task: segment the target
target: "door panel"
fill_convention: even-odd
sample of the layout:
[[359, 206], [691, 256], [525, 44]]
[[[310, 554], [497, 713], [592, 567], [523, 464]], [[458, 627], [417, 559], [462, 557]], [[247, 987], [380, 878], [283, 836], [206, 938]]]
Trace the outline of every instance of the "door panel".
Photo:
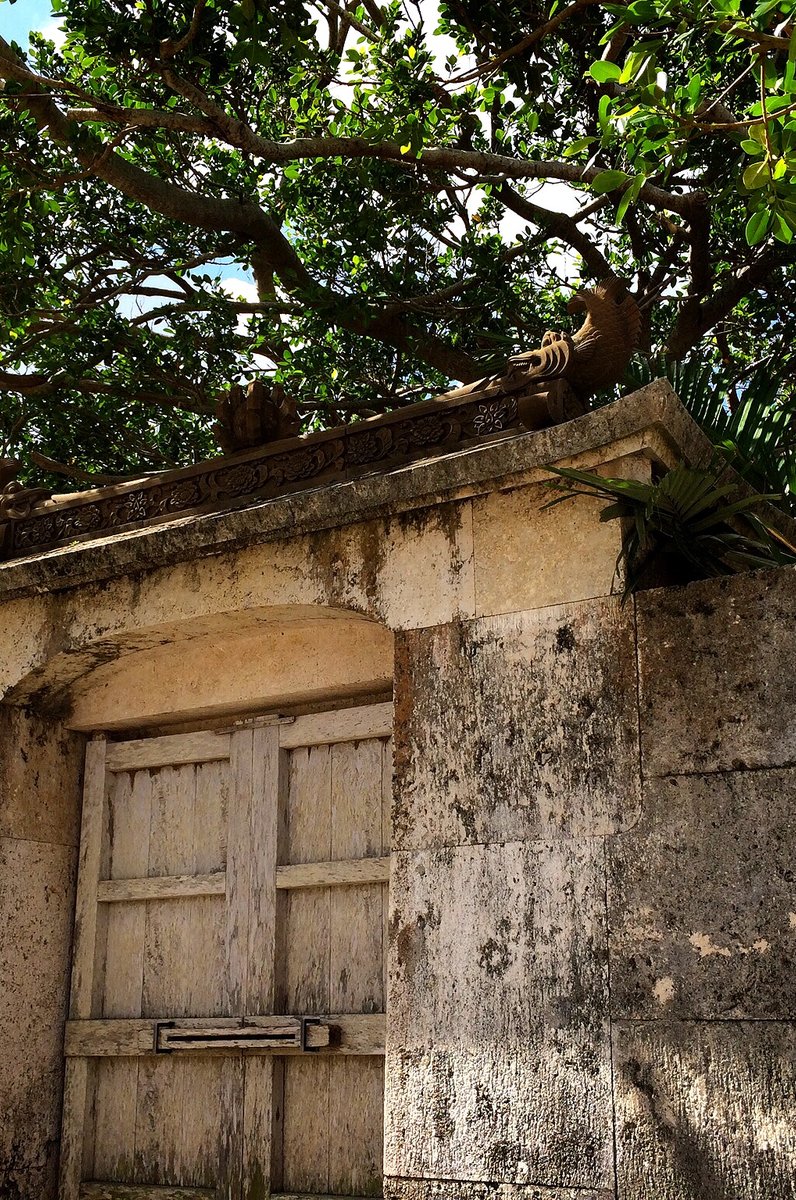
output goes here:
[[[225, 1200], [260, 1200], [270, 1192], [377, 1194], [381, 1189], [383, 1079], [385, 911], [388, 873], [391, 706], [382, 705], [252, 725], [230, 734], [203, 733], [119, 743], [91, 742], [87, 761], [67, 1058], [60, 1194], [63, 1200], [85, 1197], [186, 1200], [200, 1195]], [[289, 1014], [278, 1035], [269, 1014]], [[304, 1016], [323, 1019], [319, 1029], [298, 1022]], [[188, 1018], [188, 1028], [168, 1024]]]
[[[321, 1061], [286, 1060], [284, 1071], [282, 1187], [285, 1192], [368, 1195], [380, 1193], [383, 1128], [383, 1060], [352, 1057]], [[285, 1010], [349, 1013], [384, 1012], [384, 910], [387, 886], [380, 881], [288, 890], [280, 926]], [[281, 863], [328, 864], [344, 861], [380, 858], [389, 853], [389, 806], [384, 794], [391, 785], [391, 747], [385, 739], [371, 738], [311, 748], [299, 747], [289, 752], [286, 834]]]

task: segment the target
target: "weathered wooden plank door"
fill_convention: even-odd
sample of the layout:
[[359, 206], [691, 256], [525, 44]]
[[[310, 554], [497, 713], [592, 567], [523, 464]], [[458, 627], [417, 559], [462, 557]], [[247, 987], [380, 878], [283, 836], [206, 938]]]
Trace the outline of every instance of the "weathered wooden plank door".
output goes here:
[[270, 1194], [378, 1195], [381, 1191], [386, 920], [389, 853], [392, 706], [379, 704], [257, 724], [230, 732], [207, 732], [123, 742], [94, 739], [87, 750], [61, 1154], [60, 1200], [260, 1200]]

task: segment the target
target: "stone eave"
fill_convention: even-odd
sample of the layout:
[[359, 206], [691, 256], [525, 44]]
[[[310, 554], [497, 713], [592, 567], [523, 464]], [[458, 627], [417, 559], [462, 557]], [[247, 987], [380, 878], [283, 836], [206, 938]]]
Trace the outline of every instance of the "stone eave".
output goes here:
[[0, 565], [0, 598], [59, 591], [294, 535], [391, 515], [542, 479], [549, 465], [575, 462], [584, 468], [637, 452], [668, 467], [680, 461], [704, 462], [711, 452], [711, 444], [688, 415], [667, 381], [658, 380], [611, 404], [564, 423], [538, 430], [494, 434], [464, 448], [399, 465], [373, 470], [354, 479], [318, 484], [266, 499], [242, 499], [238, 507], [211, 512], [198, 512], [54, 548], [28, 557], [16, 557]]

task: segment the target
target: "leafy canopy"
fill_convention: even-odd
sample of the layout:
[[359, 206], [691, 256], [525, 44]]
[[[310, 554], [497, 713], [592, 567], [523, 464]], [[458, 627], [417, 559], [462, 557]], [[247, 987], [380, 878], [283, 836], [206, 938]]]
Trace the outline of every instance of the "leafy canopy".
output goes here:
[[791, 0], [633, 0], [629, 3], [474, 0], [361, 0], [51, 0], [66, 36], [62, 47], [33, 34], [29, 48], [0, 40], [0, 451], [22, 453], [35, 447], [55, 458], [116, 472], [181, 463], [213, 453], [212, 414], [218, 392], [233, 380], [271, 376], [297, 397], [306, 429], [385, 409], [494, 370], [514, 350], [533, 346], [546, 327], [566, 327], [564, 308], [571, 286], [614, 272], [632, 278], [647, 321], [644, 351], [675, 361], [697, 359], [739, 404], [750, 369], [784, 381], [775, 405], [793, 405], [796, 234], [796, 22]]

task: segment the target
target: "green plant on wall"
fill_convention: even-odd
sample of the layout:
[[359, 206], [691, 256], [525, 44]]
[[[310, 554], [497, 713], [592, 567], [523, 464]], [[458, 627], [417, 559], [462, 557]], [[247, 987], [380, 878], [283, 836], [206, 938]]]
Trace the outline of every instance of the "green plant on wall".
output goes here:
[[657, 483], [611, 478], [567, 468], [550, 468], [559, 478], [548, 485], [562, 493], [543, 507], [549, 508], [578, 496], [590, 496], [605, 502], [600, 521], [621, 520], [625, 523], [619, 562], [623, 568], [625, 598], [644, 586], [658, 581], [656, 573], [664, 560], [675, 563], [684, 581], [766, 567], [796, 564], [796, 547], [774, 528], [759, 510], [776, 496], [742, 495], [742, 486], [734, 480], [727, 480], [727, 461], [717, 459], [705, 470], [681, 465], [669, 471]]

